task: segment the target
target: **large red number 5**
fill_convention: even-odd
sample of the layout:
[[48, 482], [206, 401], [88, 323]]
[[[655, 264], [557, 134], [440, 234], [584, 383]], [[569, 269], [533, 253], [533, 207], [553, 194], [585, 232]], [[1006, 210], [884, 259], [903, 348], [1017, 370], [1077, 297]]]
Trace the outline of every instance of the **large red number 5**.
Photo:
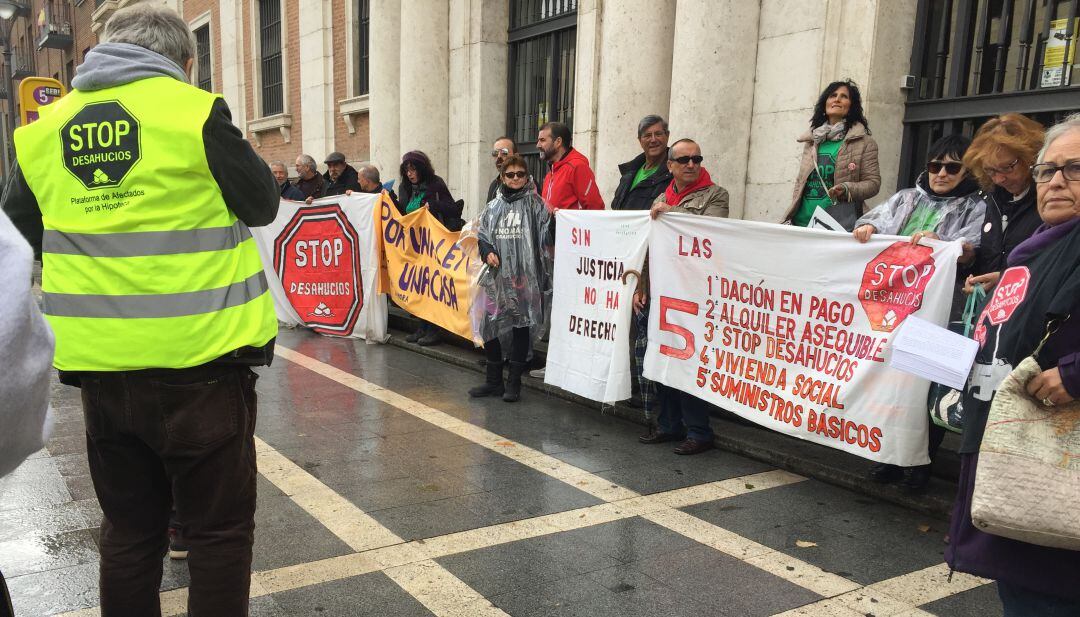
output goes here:
[[694, 302], [661, 296], [660, 301], [659, 327], [661, 331], [671, 332], [683, 338], [685, 342], [684, 348], [675, 348], [664, 344], [660, 344], [660, 353], [681, 360], [685, 360], [693, 356], [695, 351], [694, 335], [689, 329], [667, 322], [667, 313], [669, 309], [687, 313], [696, 316], [699, 311], [699, 305]]

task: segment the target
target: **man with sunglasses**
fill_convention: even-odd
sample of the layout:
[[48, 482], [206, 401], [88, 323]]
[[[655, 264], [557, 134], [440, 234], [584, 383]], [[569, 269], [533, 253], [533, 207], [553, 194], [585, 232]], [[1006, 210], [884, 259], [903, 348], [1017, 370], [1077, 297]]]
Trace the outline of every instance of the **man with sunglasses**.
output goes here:
[[487, 202], [489, 203], [496, 197], [498, 189], [502, 182], [500, 175], [505, 160], [510, 156], [518, 153], [516, 143], [509, 137], [503, 136], [495, 140], [490, 153], [497, 172], [489, 187], [487, 195]]
[[[727, 218], [729, 209], [729, 195], [725, 189], [713, 183], [709, 174], [702, 165], [703, 158], [699, 145], [690, 139], [679, 139], [668, 150], [667, 167], [673, 178], [663, 194], [657, 197], [650, 211], [652, 218], [670, 212]], [[673, 388], [658, 385], [660, 409], [656, 425], [638, 439], [640, 443], [651, 444], [680, 441], [674, 450], [674, 454], [691, 455], [705, 452], [713, 447], [714, 435], [709, 422], [710, 404], [692, 395]], [[646, 260], [634, 299], [634, 309], [639, 312], [645, 309], [648, 299], [648, 260]]]

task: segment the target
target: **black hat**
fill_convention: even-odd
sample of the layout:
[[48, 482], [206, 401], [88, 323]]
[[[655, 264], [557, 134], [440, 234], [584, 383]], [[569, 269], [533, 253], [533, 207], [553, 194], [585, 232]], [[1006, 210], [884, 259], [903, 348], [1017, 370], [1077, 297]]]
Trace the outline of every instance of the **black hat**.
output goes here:
[[325, 164], [336, 163], [346, 163], [346, 157], [340, 152], [335, 151], [329, 154], [326, 158], [324, 162]]

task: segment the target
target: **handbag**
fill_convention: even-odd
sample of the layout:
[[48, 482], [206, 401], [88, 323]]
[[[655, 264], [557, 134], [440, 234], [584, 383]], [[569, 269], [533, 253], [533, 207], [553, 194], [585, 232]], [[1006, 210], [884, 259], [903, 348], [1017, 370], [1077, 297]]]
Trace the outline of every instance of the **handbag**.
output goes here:
[[1047, 333], [1031, 356], [1026, 358], [1004, 379], [993, 398], [978, 460], [971, 511], [972, 525], [984, 532], [1036, 545], [1080, 551], [1080, 455], [1080, 400], [1062, 405], [1047, 406], [1029, 396], [1024, 388], [1029, 380], [1043, 371], [1037, 361], [1039, 351], [1063, 320], [1054, 320], [1047, 326]]
[[[928, 397], [928, 407], [931, 419], [935, 424], [948, 430], [959, 433], [962, 429], [963, 407], [962, 409], [963, 391], [938, 383], [932, 383]], [[968, 295], [962, 316], [960, 321], [949, 322], [949, 330], [970, 338], [976, 317], [980, 314], [987, 294], [981, 285], [975, 285], [972, 293]]]

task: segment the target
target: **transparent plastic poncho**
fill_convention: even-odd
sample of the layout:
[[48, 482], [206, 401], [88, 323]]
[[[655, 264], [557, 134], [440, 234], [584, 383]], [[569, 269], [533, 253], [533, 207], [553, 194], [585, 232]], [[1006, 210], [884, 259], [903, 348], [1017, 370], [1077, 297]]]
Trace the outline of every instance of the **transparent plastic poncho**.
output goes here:
[[[532, 337], [540, 335], [551, 296], [553, 219], [531, 181], [523, 190], [507, 195], [502, 187], [480, 216], [462, 230], [463, 244], [472, 244], [469, 237], [475, 237], [478, 254], [470, 273], [472, 279], [470, 316], [475, 338], [485, 342], [497, 338], [506, 339], [514, 328], [529, 328]], [[498, 256], [499, 266], [493, 267], [485, 261], [488, 252]]]

